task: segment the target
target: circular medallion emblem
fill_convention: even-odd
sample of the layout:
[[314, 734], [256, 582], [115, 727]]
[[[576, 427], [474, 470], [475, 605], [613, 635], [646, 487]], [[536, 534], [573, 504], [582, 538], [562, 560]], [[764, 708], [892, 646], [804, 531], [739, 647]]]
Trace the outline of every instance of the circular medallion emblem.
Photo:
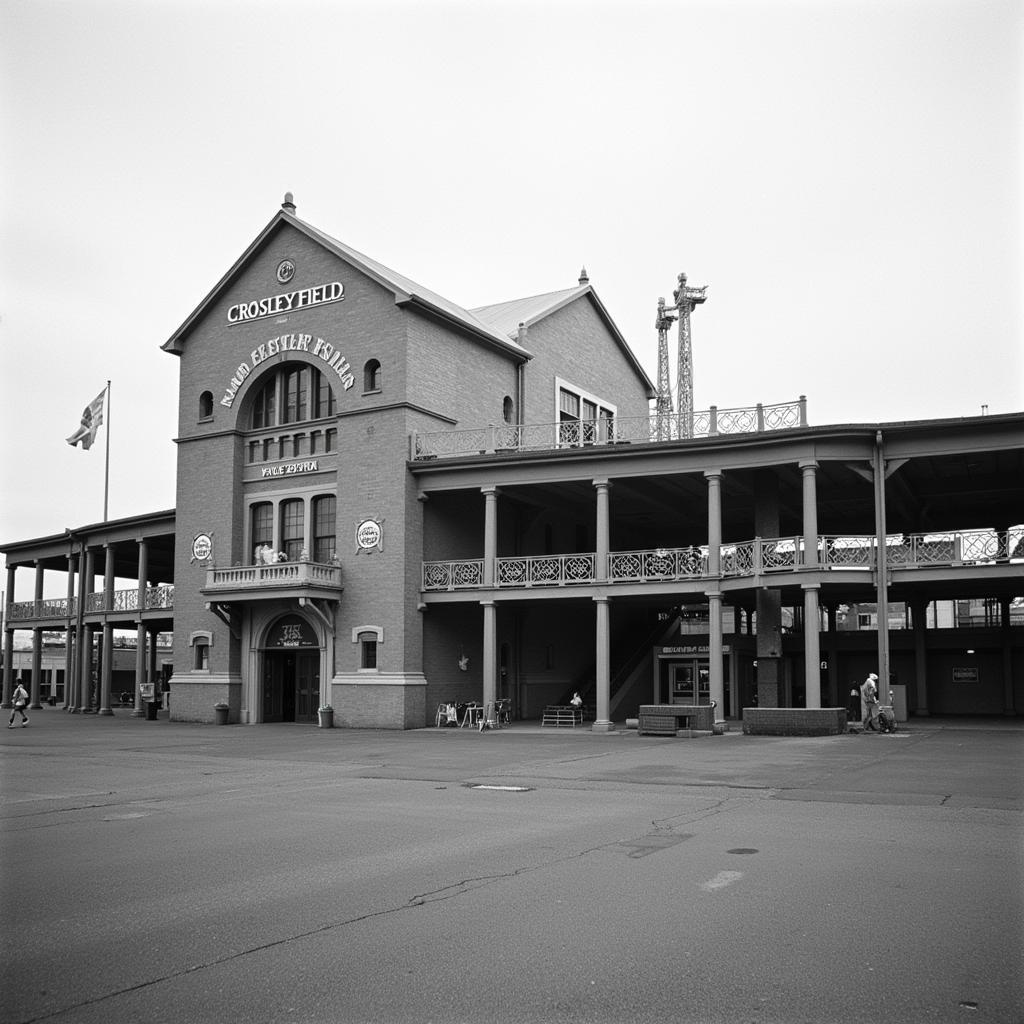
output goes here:
[[206, 534], [198, 534], [193, 541], [192, 550], [193, 559], [199, 561], [207, 561], [212, 555], [212, 538]]
[[289, 259], [284, 259], [279, 263], [276, 273], [277, 278], [280, 283], [285, 284], [289, 282], [293, 277], [296, 269], [293, 261]]
[[372, 519], [368, 519], [360, 523], [356, 530], [356, 539], [358, 547], [365, 550], [380, 546], [382, 538], [382, 529], [380, 524]]

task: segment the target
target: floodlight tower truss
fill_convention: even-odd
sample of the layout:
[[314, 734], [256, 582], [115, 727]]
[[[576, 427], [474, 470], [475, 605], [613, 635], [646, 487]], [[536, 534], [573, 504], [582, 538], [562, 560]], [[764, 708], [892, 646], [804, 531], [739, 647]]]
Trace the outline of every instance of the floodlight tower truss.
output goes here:
[[658, 375], [656, 417], [656, 440], [671, 440], [673, 428], [673, 405], [671, 392], [668, 350], [668, 331], [676, 318], [667, 311], [664, 297], [659, 297], [656, 324], [658, 335]]
[[679, 273], [678, 278], [678, 286], [673, 293], [679, 326], [677, 366], [677, 384], [678, 428], [677, 435], [680, 439], [693, 437], [694, 395], [690, 316], [694, 307], [705, 302], [707, 286], [697, 288], [688, 286], [686, 273]]

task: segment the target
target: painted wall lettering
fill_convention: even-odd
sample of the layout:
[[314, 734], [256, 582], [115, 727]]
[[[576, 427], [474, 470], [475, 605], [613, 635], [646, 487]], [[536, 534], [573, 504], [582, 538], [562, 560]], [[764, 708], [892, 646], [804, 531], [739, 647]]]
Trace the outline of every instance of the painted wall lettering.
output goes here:
[[282, 465], [261, 468], [261, 476], [265, 478], [270, 477], [277, 477], [318, 471], [318, 460], [309, 460]]
[[344, 285], [336, 281], [314, 287], [281, 294], [234, 305], [228, 310], [227, 319], [229, 323], [236, 324], [295, 311], [305, 308], [344, 300]]
[[308, 334], [286, 334], [271, 339], [249, 352], [249, 361], [243, 361], [233, 375], [220, 402], [224, 407], [230, 408], [242, 384], [256, 366], [275, 356], [292, 351], [308, 353], [320, 359], [336, 374], [345, 390], [349, 390], [356, 382], [350, 365], [343, 353], [321, 338], [315, 338]]

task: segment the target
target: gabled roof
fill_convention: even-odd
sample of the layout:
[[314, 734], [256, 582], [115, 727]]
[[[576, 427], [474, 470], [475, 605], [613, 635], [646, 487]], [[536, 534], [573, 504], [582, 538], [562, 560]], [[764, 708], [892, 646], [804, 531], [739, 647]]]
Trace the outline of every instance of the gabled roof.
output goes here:
[[294, 216], [287, 207], [294, 209], [288, 196], [285, 205], [271, 220], [235, 263], [161, 348], [176, 355], [182, 352], [186, 338], [198, 321], [218, 298], [239, 276], [255, 253], [259, 251], [285, 226], [291, 226], [360, 270], [394, 295], [397, 305], [418, 308], [494, 347], [499, 348], [524, 360], [529, 359], [531, 355], [515, 341], [486, 324], [471, 312], [363, 254]]
[[656, 397], [656, 390], [623, 336], [589, 283], [588, 277], [583, 276], [578, 286], [525, 298], [475, 308], [469, 311], [494, 330], [510, 338], [517, 338], [520, 323], [527, 329], [571, 303], [585, 297], [591, 302], [617, 344], [647, 388], [651, 398]]
[[516, 338], [520, 324], [524, 324], [527, 328], [577, 298], [589, 292], [589, 285], [581, 285], [570, 288], [538, 295], [475, 308], [471, 313], [497, 331], [511, 338]]

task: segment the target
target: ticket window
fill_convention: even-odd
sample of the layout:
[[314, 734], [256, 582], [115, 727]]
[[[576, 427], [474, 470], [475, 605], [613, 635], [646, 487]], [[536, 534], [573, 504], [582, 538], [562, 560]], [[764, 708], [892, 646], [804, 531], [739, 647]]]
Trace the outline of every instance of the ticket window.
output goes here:
[[710, 705], [710, 670], [708, 661], [673, 662], [669, 667], [670, 698], [671, 704], [688, 705]]

